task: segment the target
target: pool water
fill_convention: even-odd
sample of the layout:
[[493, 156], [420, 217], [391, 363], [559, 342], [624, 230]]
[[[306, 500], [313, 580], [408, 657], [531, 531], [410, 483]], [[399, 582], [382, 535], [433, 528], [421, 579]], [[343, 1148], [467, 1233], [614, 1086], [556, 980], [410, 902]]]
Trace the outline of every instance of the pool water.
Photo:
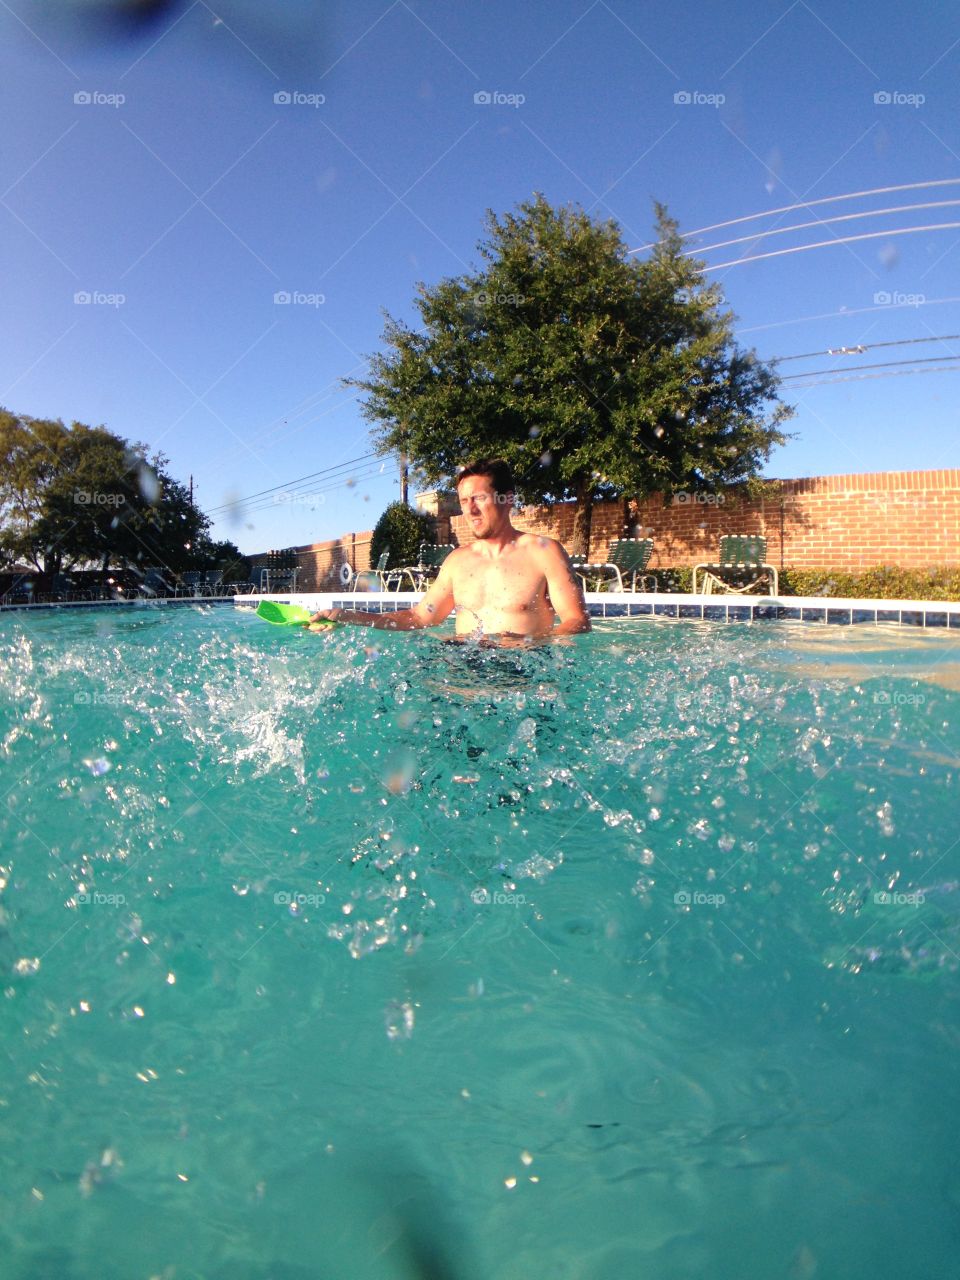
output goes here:
[[959, 1276], [960, 831], [960, 655], [947, 636], [762, 624], [606, 623], [571, 643], [525, 652], [448, 644], [438, 633], [394, 634], [347, 628], [320, 635], [270, 627], [239, 608], [148, 608], [0, 618], [2, 1078], [0, 1082], [0, 1257], [9, 1280], [293, 1280], [319, 1276], [606, 1280], [616, 1277], [877, 1280]]

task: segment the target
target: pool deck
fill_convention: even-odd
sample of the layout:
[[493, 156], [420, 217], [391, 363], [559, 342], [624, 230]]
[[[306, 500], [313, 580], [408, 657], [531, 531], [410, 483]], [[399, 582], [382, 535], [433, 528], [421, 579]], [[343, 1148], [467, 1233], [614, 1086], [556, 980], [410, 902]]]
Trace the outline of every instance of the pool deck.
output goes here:
[[[895, 625], [960, 631], [960, 602], [818, 597], [755, 596], [636, 593], [587, 593], [586, 598], [591, 617], [610, 619], [640, 618], [726, 622], [785, 621], [824, 625]], [[391, 612], [414, 605], [420, 598], [420, 592], [341, 592], [279, 593], [216, 597], [204, 596], [152, 599], [148, 598], [20, 604], [0, 604], [0, 611], [34, 612], [61, 609], [119, 608], [217, 604], [255, 608], [262, 598], [318, 609], [335, 607], [358, 608], [374, 612]]]

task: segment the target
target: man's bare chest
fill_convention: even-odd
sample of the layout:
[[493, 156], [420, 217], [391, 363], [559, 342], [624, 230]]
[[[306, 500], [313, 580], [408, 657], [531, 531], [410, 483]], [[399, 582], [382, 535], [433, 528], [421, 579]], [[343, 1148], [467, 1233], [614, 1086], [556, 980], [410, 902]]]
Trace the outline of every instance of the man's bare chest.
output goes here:
[[527, 559], [511, 557], [503, 560], [468, 562], [459, 567], [452, 587], [456, 604], [472, 609], [487, 607], [522, 609], [531, 607], [545, 596], [545, 579], [542, 571]]

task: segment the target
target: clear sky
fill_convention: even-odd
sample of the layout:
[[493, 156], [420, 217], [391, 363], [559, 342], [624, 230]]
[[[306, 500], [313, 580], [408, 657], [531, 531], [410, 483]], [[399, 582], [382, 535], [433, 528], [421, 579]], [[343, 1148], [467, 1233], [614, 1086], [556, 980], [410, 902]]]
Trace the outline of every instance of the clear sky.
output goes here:
[[[278, 486], [213, 528], [249, 551], [316, 540], [370, 526], [399, 491], [393, 462], [352, 462], [372, 451], [355, 393], [338, 384], [379, 347], [383, 309], [413, 322], [414, 286], [475, 267], [484, 210], [505, 211], [537, 191], [618, 221], [632, 247], [650, 240], [653, 199], [665, 202], [685, 233], [758, 213], [762, 218], [694, 236], [737, 317], [738, 338], [765, 358], [810, 355], [783, 365], [781, 373], [818, 375], [783, 387], [798, 437], [771, 457], [770, 476], [960, 466], [956, 411], [960, 334], [960, 226], [895, 235], [898, 230], [960, 221], [960, 11], [950, 5], [764, 0], [751, 4], [582, 0], [469, 4], [422, 0], [258, 4], [250, 0], [163, 5], [145, 29], [128, 32], [50, 17], [69, 7], [7, 0], [0, 6], [2, 137], [0, 158], [0, 262], [4, 283], [0, 344], [0, 405], [19, 413], [99, 424], [165, 453], [205, 510]], [[735, 258], [872, 233], [875, 237], [726, 267]], [[925, 185], [771, 214], [785, 205], [910, 184]], [[822, 370], [837, 369], [849, 379], [826, 386]], [[910, 362], [853, 375], [854, 366]], [[335, 467], [294, 490], [289, 482]], [[861, 345], [863, 354], [816, 354]], [[807, 222], [808, 229], [757, 236]]]

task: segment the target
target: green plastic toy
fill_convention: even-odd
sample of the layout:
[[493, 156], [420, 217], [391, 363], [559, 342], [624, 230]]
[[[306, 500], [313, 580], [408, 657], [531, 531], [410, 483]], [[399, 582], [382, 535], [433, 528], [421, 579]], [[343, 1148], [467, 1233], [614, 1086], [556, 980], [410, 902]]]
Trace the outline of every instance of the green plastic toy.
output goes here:
[[[260, 602], [256, 611], [258, 617], [274, 625], [287, 626], [302, 626], [310, 621], [313, 615], [310, 610], [295, 604], [287, 604], [265, 600]], [[332, 627], [342, 625], [330, 619], [320, 619], [313, 625]]]

